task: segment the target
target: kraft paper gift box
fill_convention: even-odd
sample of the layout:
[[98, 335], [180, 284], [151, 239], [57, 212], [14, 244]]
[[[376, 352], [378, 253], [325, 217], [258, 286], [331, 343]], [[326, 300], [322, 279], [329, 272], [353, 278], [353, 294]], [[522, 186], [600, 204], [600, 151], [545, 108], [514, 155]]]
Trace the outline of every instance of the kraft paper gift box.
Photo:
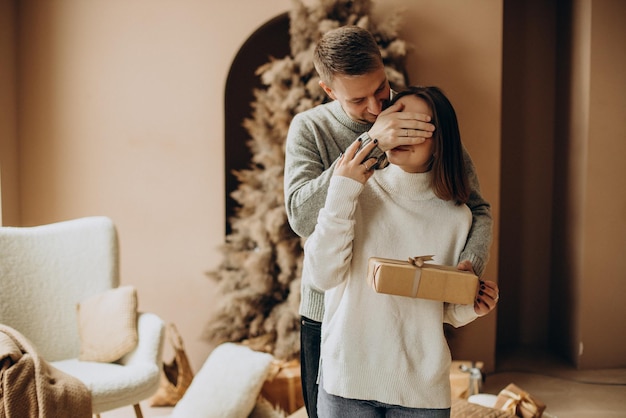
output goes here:
[[[470, 372], [472, 368], [477, 368], [481, 373], [482, 378], [482, 370], [485, 364], [481, 361], [476, 362], [468, 361], [462, 361], [452, 360], [450, 367], [450, 378], [452, 399], [468, 399], [472, 390], [470, 386], [472, 383], [470, 376]], [[478, 393], [478, 391], [475, 390], [474, 392]]]
[[269, 401], [270, 403], [288, 413], [293, 413], [304, 405], [301, 381], [300, 364], [299, 360], [283, 361], [285, 360], [274, 360], [267, 378], [262, 387], [261, 391], [261, 395]]
[[459, 270], [453, 267], [424, 262], [432, 259], [432, 256], [422, 256], [420, 257], [410, 258], [406, 261], [376, 257], [370, 257], [368, 263], [368, 279], [376, 292], [393, 295], [427, 299], [459, 304], [473, 304], [478, 286], [478, 277], [470, 272]]
[[546, 407], [544, 403], [531, 395], [516, 385], [511, 383], [498, 394], [494, 408], [500, 410], [514, 413], [516, 417], [529, 418], [541, 418]]

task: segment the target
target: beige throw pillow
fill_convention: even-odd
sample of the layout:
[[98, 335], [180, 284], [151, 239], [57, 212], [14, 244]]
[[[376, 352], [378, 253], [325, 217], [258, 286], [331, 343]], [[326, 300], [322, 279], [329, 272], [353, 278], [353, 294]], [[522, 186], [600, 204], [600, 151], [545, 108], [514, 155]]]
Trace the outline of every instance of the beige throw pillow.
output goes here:
[[254, 407], [262, 386], [267, 377], [273, 358], [271, 354], [254, 351], [244, 345], [233, 343], [224, 343], [215, 348], [196, 375], [184, 395], [172, 410], [171, 418], [248, 418]]
[[110, 363], [118, 360], [136, 347], [138, 341], [137, 322], [137, 300], [136, 289], [132, 286], [122, 286], [91, 297], [77, 304], [77, 313], [79, 329], [80, 345], [79, 360]]

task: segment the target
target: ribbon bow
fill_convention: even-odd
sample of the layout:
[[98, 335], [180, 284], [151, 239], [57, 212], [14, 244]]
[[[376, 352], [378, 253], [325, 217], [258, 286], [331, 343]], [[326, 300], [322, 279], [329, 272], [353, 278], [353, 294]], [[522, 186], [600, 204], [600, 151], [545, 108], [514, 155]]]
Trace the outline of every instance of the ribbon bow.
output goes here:
[[[523, 416], [538, 417], [538, 407], [527, 392], [521, 390], [521, 393], [517, 393], [506, 389], [503, 389], [499, 394], [510, 398], [505, 401], [500, 410], [510, 412], [518, 416]], [[521, 409], [526, 411], [531, 415], [525, 414], [519, 415]]]
[[427, 255], [423, 256], [409, 257], [408, 260], [410, 263], [419, 268], [423, 267], [425, 261], [429, 261], [433, 260], [434, 255]]

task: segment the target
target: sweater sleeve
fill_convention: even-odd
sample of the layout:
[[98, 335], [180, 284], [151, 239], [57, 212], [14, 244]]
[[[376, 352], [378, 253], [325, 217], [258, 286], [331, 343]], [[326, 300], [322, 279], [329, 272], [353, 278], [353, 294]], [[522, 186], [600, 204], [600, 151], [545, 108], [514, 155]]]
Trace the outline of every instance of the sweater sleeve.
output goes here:
[[478, 315], [475, 313], [473, 305], [464, 305], [456, 304], [444, 303], [444, 323], [447, 323], [457, 328], [465, 325], [473, 321], [478, 318]]
[[463, 152], [465, 167], [471, 189], [469, 201], [466, 203], [472, 213], [472, 225], [465, 246], [460, 255], [459, 261], [470, 260], [476, 274], [480, 277], [483, 273], [489, 258], [489, 252], [492, 240], [492, 220], [490, 204], [481, 196], [479, 181], [474, 165], [469, 154], [464, 147]]
[[332, 176], [325, 205], [319, 214], [314, 233], [306, 241], [304, 247], [305, 254], [303, 280], [314, 288], [324, 291], [332, 288], [338, 285], [346, 279], [352, 257], [352, 252], [354, 233], [354, 218], [358, 197], [363, 189], [363, 184], [350, 178], [339, 176]]
[[308, 126], [306, 120], [296, 115], [291, 122], [286, 143], [285, 158], [284, 181], [285, 205], [289, 223], [294, 232], [301, 237], [308, 237], [314, 230], [318, 213], [324, 204], [328, 188], [333, 171], [335, 162], [331, 161], [324, 162], [313, 128]]

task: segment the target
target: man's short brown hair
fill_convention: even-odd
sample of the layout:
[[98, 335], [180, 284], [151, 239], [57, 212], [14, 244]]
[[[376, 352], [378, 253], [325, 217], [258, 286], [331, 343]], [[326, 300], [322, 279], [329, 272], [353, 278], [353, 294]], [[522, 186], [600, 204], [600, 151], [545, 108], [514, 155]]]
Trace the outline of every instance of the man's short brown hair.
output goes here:
[[314, 51], [313, 61], [317, 72], [323, 82], [330, 85], [335, 75], [356, 76], [367, 74], [384, 67], [380, 50], [373, 35], [367, 30], [356, 26], [344, 26], [329, 31], [321, 38]]

